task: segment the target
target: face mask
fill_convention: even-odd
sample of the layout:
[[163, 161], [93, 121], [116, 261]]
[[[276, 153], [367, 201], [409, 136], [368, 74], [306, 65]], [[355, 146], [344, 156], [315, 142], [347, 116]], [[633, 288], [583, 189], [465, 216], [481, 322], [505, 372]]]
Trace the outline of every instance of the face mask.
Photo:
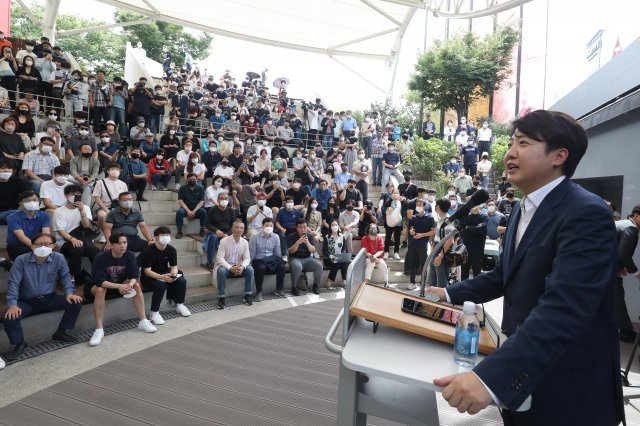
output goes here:
[[68, 176], [57, 176], [55, 179], [57, 183], [63, 184], [67, 183], [68, 179]]
[[48, 118], [52, 120], [56, 120], [57, 119], [57, 115], [53, 114], [48, 115]]
[[52, 150], [52, 146], [47, 145], [43, 145], [42, 148], [42, 152], [46, 154], [49, 154]]
[[460, 173], [457, 175], [461, 178], [465, 177], [465, 173]]
[[509, 198], [513, 198], [514, 196], [514, 194], [513, 193], [510, 193], [506, 194], [506, 197]]
[[128, 200], [120, 202], [120, 204], [123, 208], [127, 209], [131, 209], [133, 206], [133, 201], [131, 200]]
[[12, 175], [12, 172], [0, 172], [0, 179], [4, 180], [8, 180]]
[[43, 246], [42, 247], [38, 247], [35, 249], [34, 250], [34, 254], [39, 257], [45, 257], [49, 256], [52, 252], [52, 248], [51, 247], [47, 247]]
[[192, 188], [196, 186], [196, 182], [194, 181], [188, 181], [188, 186]]
[[170, 130], [169, 133], [171, 135], [173, 135], [177, 132], [174, 130]]
[[317, 210], [318, 204], [319, 203], [312, 203], [311, 206], [311, 208], [315, 210], [316, 208]]
[[198, 159], [192, 159], [191, 162], [193, 164], [198, 164]]
[[217, 181], [215, 182], [214, 183], [215, 187], [220, 188], [222, 186], [222, 182], [221, 181]]
[[451, 203], [451, 207], [456, 207], [457, 205], [457, 201], [453, 200], [451, 200], [450, 203]]
[[262, 207], [266, 204], [266, 200], [257, 200], [257, 205], [261, 207]]
[[69, 203], [73, 204], [75, 201], [75, 196], [68, 196], [67, 199]]
[[228, 200], [224, 199], [226, 200], [220, 200], [219, 204], [221, 204], [219, 205], [226, 208], [228, 205]]
[[360, 154], [359, 156], [358, 154], [358, 158], [361, 160], [364, 160], [365, 159], [365, 155], [364, 154]]
[[89, 132], [86, 130], [80, 130], [79, 132], [80, 136], [84, 137], [88, 135]]
[[77, 124], [83, 124], [87, 121], [83, 119], [78, 119], [76, 120]]
[[496, 211], [496, 207], [494, 206], [488, 206], [487, 209], [489, 213], [494, 213]]
[[332, 233], [333, 232], [338, 232], [339, 228], [339, 226], [338, 225], [335, 225], [331, 226]]
[[131, 156], [131, 158], [135, 160], [140, 158], [140, 154], [136, 153], [132, 153]]
[[171, 241], [171, 237], [168, 235], [163, 235], [158, 237], [158, 242], [162, 245], [168, 245]]
[[35, 211], [39, 210], [39, 202], [37, 201], [31, 201], [23, 203], [24, 209], [28, 211]]
[[118, 178], [120, 173], [120, 171], [118, 170], [110, 170], [109, 172], [108, 170], [109, 177], [116, 178]]
[[292, 210], [294, 206], [294, 204], [292, 203], [286, 203], [286, 209], [288, 210]]
[[354, 207], [351, 205], [350, 205], [346, 207], [346, 210], [349, 211], [353, 211]]
[[184, 149], [184, 151], [188, 153], [191, 152], [192, 149], [191, 146], [186, 146]]
[[453, 159], [451, 160], [450, 161], [451, 164], [456, 164], [457, 162], [457, 160], [455, 159]]
[[26, 46], [25, 49], [29, 52], [33, 51], [33, 48], [35, 47], [31, 46]]
[[473, 141], [469, 141], [468, 144], [468, 146], [472, 146], [473, 145]]
[[420, 214], [420, 213], [424, 212], [424, 208], [420, 206], [418, 206], [415, 208], [416, 212]]
[[434, 201], [436, 197], [433, 195], [429, 195], [428, 194], [427, 199], [429, 202], [433, 202]]
[[110, 138], [108, 137], [102, 137], [101, 140], [103, 143], [108, 143], [110, 142]]
[[23, 109], [19, 110], [19, 112], [21, 115], [25, 115], [28, 114], [28, 110], [21, 110]]
[[392, 196], [393, 200], [399, 200], [400, 196], [397, 194], [395, 194]]
[[293, 186], [295, 189], [299, 189], [301, 185], [300, 183], [294, 183]]
[[185, 91], [182, 89], [178, 89], [178, 93], [181, 94]]
[[485, 130], [488, 126], [488, 124], [483, 124], [483, 128], [485, 128]]
[[263, 231], [265, 235], [271, 235], [271, 234], [273, 231], [273, 227], [271, 226], [267, 226], [263, 228]]
[[371, 236], [376, 236], [378, 233], [379, 232], [375, 229], [373, 228], [369, 230], [368, 234]]

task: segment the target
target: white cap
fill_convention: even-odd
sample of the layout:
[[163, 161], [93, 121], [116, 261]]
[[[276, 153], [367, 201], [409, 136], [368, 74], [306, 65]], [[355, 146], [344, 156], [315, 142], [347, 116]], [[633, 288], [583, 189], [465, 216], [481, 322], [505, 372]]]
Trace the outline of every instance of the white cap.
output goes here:
[[475, 314], [476, 310], [476, 304], [473, 302], [469, 301], [465, 301], [463, 306], [463, 310], [464, 314]]

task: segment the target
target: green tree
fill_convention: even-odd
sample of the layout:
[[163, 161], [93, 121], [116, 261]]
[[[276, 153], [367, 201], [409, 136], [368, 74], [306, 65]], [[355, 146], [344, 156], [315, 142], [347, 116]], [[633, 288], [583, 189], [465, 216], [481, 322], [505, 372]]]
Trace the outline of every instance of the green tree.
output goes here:
[[408, 156], [403, 155], [403, 160], [410, 164], [414, 174], [420, 179], [432, 181], [437, 181], [444, 178], [443, 168], [445, 163], [449, 161], [450, 156], [458, 154], [454, 143], [435, 138], [426, 139], [416, 138], [411, 145], [411, 154]]
[[469, 104], [474, 100], [487, 96], [502, 86], [510, 73], [510, 64], [513, 48], [518, 39], [518, 32], [510, 27], [504, 27], [482, 39], [471, 32], [455, 36], [449, 40], [436, 42], [433, 48], [420, 56], [409, 82], [409, 89], [418, 91], [428, 105], [443, 110], [454, 109], [459, 117], [466, 114]]
[[389, 121], [398, 120], [399, 126], [403, 129], [409, 129], [413, 131], [415, 129], [420, 129], [420, 105], [412, 101], [412, 99], [407, 99], [395, 105], [388, 99], [383, 103], [372, 103], [368, 109], [365, 109], [364, 113], [370, 113], [377, 112], [382, 127], [386, 126]]
[[[210, 34], [202, 33], [196, 36], [185, 31], [184, 27], [169, 23], [160, 21], [155, 21], [150, 23], [129, 26], [123, 28], [123, 32], [127, 41], [135, 46], [138, 41], [142, 42], [142, 46], [146, 51], [148, 57], [162, 63], [162, 46], [167, 45], [172, 54], [172, 59], [177, 66], [182, 66], [185, 54], [185, 48], [187, 48], [194, 59], [204, 59], [209, 56], [211, 45], [213, 38]], [[116, 22], [124, 22], [142, 19], [145, 16], [126, 11], [117, 11], [114, 18]]]

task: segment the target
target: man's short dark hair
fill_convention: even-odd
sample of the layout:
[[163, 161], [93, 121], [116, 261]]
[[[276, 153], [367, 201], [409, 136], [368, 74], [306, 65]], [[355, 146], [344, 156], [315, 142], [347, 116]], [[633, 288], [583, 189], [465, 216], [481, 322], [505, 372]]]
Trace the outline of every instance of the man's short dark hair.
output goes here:
[[71, 193], [76, 192], [81, 194], [83, 192], [83, 188], [79, 185], [70, 185], [64, 188], [64, 195], [66, 196], [70, 194]]
[[285, 199], [285, 204], [288, 201], [295, 201], [292, 199], [294, 198], [290, 196], [286, 196]]
[[51, 142], [53, 144], [55, 144], [55, 140], [50, 136], [46, 135], [48, 136], [42, 136], [40, 139], [40, 143], [42, 143], [46, 141]]
[[632, 209], [631, 214], [632, 216], [638, 214], [640, 214], [640, 205], [637, 205]]
[[198, 176], [194, 173], [188, 173], [187, 175], [187, 179], [189, 179], [191, 177], [196, 177]]
[[131, 192], [129, 191], [125, 191], [118, 194], [118, 200], [122, 199], [124, 196], [131, 195]]
[[35, 195], [37, 195], [34, 191], [30, 190], [26, 190], [26, 191], [21, 192], [18, 197], [18, 201], [20, 202], [27, 198], [29, 198]]
[[169, 228], [166, 226], [158, 226], [154, 231], [154, 236], [164, 235], [167, 234], [171, 234], [170, 228]]
[[14, 161], [10, 159], [6, 158], [0, 158], [0, 168], [8, 168], [15, 169], [16, 167], [16, 165]]
[[41, 237], [45, 236], [49, 238], [51, 243], [55, 243], [55, 239], [52, 234], [46, 233], [40, 233], [31, 238], [31, 244], [35, 244], [36, 241]]
[[117, 233], [112, 233], [109, 238], [109, 243], [114, 244], [118, 243], [121, 237], [124, 237], [128, 240], [127, 236], [124, 233], [120, 232], [115, 232]]
[[273, 223], [273, 220], [270, 218], [265, 218], [264, 217], [263, 222], [262, 224], [264, 225], [266, 223]]
[[113, 168], [117, 168], [117, 169], [121, 170], [121, 166], [117, 163], [113, 162], [111, 163], [109, 163], [107, 167], [107, 170], [109, 170]]
[[57, 166], [53, 169], [53, 173], [59, 175], [65, 174], [68, 175], [70, 174], [70, 170], [69, 167], [60, 165], [61, 166]]
[[307, 221], [303, 218], [299, 218], [296, 223], [297, 227], [299, 225], [306, 225], [307, 223]]
[[566, 149], [569, 153], [568, 157], [562, 166], [563, 175], [570, 177], [573, 175], [581, 159], [584, 155], [588, 146], [588, 138], [585, 130], [576, 120], [567, 114], [559, 111], [536, 110], [514, 121], [512, 125], [512, 135], [516, 130], [537, 141], [546, 143], [546, 152], [548, 153], [557, 149]]
[[441, 211], [446, 212], [450, 209], [451, 205], [451, 203], [449, 199], [445, 198], [440, 198], [435, 201], [437, 207], [439, 207]]

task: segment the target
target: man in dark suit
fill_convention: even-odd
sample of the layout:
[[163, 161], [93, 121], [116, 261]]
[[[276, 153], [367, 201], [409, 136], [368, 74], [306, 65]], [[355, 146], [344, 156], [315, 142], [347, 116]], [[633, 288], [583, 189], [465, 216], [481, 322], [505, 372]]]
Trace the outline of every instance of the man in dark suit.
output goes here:
[[[484, 359], [471, 371], [434, 380], [436, 385], [445, 387], [443, 397], [461, 412], [476, 413], [493, 402], [503, 408], [501, 412], [506, 425], [617, 425], [624, 418], [617, 328], [614, 315], [614, 289], [617, 272], [617, 248], [615, 227], [609, 210], [603, 200], [572, 183], [570, 179], [587, 148], [587, 134], [575, 120], [563, 113], [539, 110], [514, 121], [511, 141], [504, 160], [509, 181], [521, 189], [526, 196], [516, 207], [510, 218], [500, 263], [493, 271], [442, 289], [430, 287], [429, 291], [458, 305], [469, 299], [477, 304], [504, 296], [502, 329], [509, 338], [497, 351]], [[526, 411], [516, 411], [530, 396], [532, 406]]]
[[636, 333], [629, 317], [625, 300], [625, 293], [623, 285], [623, 277], [629, 274], [635, 274], [636, 278], [640, 280], [640, 273], [633, 259], [634, 253], [638, 243], [638, 227], [640, 224], [640, 205], [633, 207], [631, 214], [628, 219], [617, 221], [616, 226], [619, 255], [618, 264], [618, 281], [615, 287], [615, 308], [620, 340], [626, 342], [633, 343], [636, 337]]
[[172, 110], [176, 112], [179, 117], [181, 127], [184, 127], [186, 125], [186, 121], [188, 114], [189, 99], [188, 95], [184, 93], [185, 90], [184, 85], [180, 84], [177, 89], [177, 93], [173, 96], [171, 100]]

